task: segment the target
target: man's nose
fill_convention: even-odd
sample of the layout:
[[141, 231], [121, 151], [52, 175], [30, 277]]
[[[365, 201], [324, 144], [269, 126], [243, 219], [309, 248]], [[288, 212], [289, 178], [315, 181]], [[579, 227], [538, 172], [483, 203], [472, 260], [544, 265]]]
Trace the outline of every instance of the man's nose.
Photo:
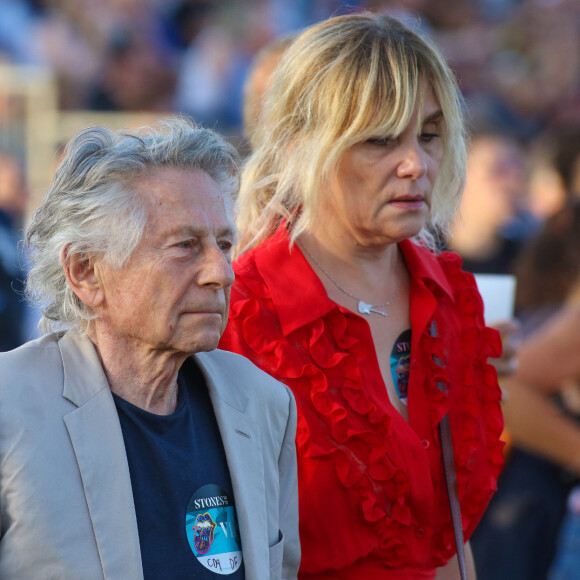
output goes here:
[[235, 277], [229, 254], [225, 252], [216, 244], [206, 249], [206, 250], [199, 278], [199, 284], [213, 286], [216, 288], [227, 288], [233, 284]]

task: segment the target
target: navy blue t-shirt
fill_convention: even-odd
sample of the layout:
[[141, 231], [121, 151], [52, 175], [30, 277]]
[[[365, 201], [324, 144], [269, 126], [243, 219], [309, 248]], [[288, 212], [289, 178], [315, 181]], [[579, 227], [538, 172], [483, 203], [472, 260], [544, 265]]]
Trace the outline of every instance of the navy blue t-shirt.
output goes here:
[[243, 580], [244, 576], [240, 538], [232, 486], [223, 446], [204, 377], [191, 357], [184, 364], [178, 375], [178, 398], [175, 412], [166, 416], [149, 413], [114, 395], [125, 443], [134, 499], [145, 580], [216, 580], [225, 576], [233, 580]]

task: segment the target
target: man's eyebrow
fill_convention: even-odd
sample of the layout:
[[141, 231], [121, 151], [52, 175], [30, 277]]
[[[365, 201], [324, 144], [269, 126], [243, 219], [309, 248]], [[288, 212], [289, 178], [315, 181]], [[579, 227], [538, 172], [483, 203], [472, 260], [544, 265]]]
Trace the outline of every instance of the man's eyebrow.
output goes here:
[[234, 228], [228, 226], [217, 230], [217, 237], [229, 237], [234, 238], [236, 237], [236, 233]]
[[[181, 236], [202, 237], [208, 234], [208, 229], [192, 226], [185, 226], [183, 227], [179, 227], [166, 231], [165, 234], [168, 237]], [[233, 228], [228, 226], [226, 226], [217, 230], [217, 237], [231, 237], [235, 238], [235, 232]]]

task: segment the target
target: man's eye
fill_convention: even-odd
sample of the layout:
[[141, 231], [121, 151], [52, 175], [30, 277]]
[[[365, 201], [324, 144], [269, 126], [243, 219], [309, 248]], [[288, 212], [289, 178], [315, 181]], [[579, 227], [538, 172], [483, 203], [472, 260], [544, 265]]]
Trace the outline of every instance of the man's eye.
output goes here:
[[186, 241], [179, 242], [177, 245], [177, 247], [185, 249], [188, 249], [192, 247], [194, 243], [193, 240], [184, 240]]
[[221, 241], [223, 242], [218, 242], [218, 246], [222, 252], [227, 253], [231, 252], [233, 245], [231, 242], [227, 241]]

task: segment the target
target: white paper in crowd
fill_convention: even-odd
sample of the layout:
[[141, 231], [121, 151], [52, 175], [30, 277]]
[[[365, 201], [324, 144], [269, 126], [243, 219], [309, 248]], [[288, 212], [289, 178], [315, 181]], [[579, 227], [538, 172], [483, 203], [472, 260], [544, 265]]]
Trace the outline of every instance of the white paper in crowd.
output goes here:
[[476, 274], [475, 277], [479, 291], [483, 299], [484, 305], [484, 316], [486, 324], [488, 324], [513, 318], [514, 314], [514, 306], [516, 282], [514, 275], [494, 274]]

